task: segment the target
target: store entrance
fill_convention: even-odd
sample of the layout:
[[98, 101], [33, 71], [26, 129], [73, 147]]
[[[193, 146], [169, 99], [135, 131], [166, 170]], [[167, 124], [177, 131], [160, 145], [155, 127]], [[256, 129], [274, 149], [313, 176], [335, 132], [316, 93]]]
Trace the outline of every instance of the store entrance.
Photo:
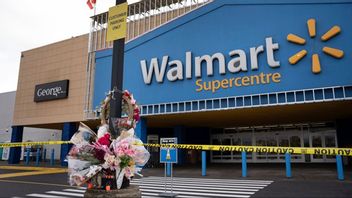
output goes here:
[[[337, 147], [337, 144], [336, 131], [332, 130], [328, 130], [326, 131], [322, 131], [311, 133], [310, 134], [310, 139], [309, 137], [311, 147]], [[311, 155], [311, 161], [314, 162], [335, 162], [335, 156], [327, 155]]]
[[[219, 130], [211, 134], [211, 144], [216, 145], [232, 145], [265, 146], [299, 147], [337, 147], [336, 130], [324, 124], [302, 124], [290, 125], [264, 126], [248, 127], [226, 128], [219, 132]], [[285, 158], [284, 154], [272, 153], [247, 153], [247, 162], [259, 163], [284, 162]], [[215, 151], [211, 151], [211, 162], [216, 163], [222, 163], [241, 162], [241, 153], [229, 151], [225, 152]], [[335, 162], [334, 156], [316, 155], [292, 154], [291, 157], [291, 162]]]

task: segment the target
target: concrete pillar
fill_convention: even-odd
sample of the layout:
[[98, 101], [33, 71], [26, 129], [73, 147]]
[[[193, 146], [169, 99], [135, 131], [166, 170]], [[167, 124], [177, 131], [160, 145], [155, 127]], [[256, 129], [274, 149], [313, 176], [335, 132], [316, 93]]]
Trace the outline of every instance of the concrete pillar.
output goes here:
[[[11, 147], [10, 150], [8, 162], [10, 164], [19, 164], [21, 156], [21, 147]], [[23, 134], [23, 126], [12, 126], [11, 142], [22, 142]]]
[[[336, 121], [336, 125], [337, 137], [338, 147], [343, 148], [351, 148], [352, 146], [352, 132], [351, 134], [352, 126], [352, 119], [341, 119]], [[350, 167], [352, 164], [352, 158], [344, 156], [343, 158], [343, 162], [346, 166], [348, 164]]]
[[[62, 131], [62, 141], [69, 141], [74, 134], [77, 130], [77, 123], [73, 122], [67, 122], [66, 124], [65, 122]], [[61, 165], [63, 166], [67, 166], [67, 162], [63, 161], [66, 159], [66, 155], [67, 155], [72, 146], [72, 144], [62, 144], [61, 147], [61, 152], [60, 157]]]
[[[179, 144], [184, 144], [185, 142], [185, 128], [181, 126], [177, 126], [173, 128], [175, 138], [176, 137], [177, 137], [178, 143]], [[178, 149], [178, 163], [179, 165], [183, 165], [185, 161], [185, 153], [188, 151], [183, 149]]]
[[135, 129], [135, 135], [142, 140], [143, 143], [146, 143], [147, 141], [147, 119], [145, 118], [141, 118], [137, 124], [137, 125]]

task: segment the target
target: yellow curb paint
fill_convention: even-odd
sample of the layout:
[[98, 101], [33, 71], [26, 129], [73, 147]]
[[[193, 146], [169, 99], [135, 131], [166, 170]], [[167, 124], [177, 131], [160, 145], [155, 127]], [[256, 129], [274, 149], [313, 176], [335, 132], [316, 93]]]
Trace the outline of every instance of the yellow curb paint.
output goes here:
[[44, 183], [36, 182], [21, 181], [15, 180], [0, 180], [0, 182], [16, 183], [25, 184], [41, 185], [54, 186], [68, 187], [75, 188], [75, 186], [74, 186], [59, 184]]
[[0, 169], [7, 170], [25, 170], [32, 171], [30, 170], [34, 171], [33, 170], [35, 171], [40, 170], [38, 171], [47, 170], [66, 170], [66, 168], [57, 168], [41, 167], [34, 167], [18, 166], [0, 166]]
[[0, 175], [0, 179], [5, 178], [9, 178], [25, 176], [30, 176], [37, 175], [50, 174], [65, 173], [68, 171], [66, 170], [52, 170], [48, 171], [36, 171], [26, 172], [14, 173], [2, 174]]
[[13, 177], [30, 176], [35, 175], [50, 174], [63, 173], [67, 172], [67, 169], [65, 168], [56, 168], [38, 167], [33, 167], [15, 166], [0, 166], [0, 170], [18, 170], [27, 171], [25, 172], [12, 173], [0, 174], [0, 178], [9, 178]]

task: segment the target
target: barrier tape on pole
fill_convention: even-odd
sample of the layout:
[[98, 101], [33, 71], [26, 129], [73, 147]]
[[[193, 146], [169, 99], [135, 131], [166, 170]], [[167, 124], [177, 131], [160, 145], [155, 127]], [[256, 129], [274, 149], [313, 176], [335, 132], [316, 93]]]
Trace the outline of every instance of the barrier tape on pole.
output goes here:
[[[278, 153], [285, 154], [283, 153], [300, 154], [328, 155], [352, 156], [352, 148], [332, 148], [310, 147], [281, 147], [259, 146], [239, 146], [217, 145], [205, 145], [183, 144], [136, 144], [141, 145], [148, 147], [155, 147], [172, 148], [194, 150], [201, 150], [220, 151], [225, 152], [230, 151], [241, 152], [245, 151], [246, 152], [269, 153]], [[0, 143], [0, 148], [11, 147], [29, 146], [40, 145], [44, 145], [67, 144], [71, 144], [71, 141], [46, 141], [42, 142], [24, 142], [4, 143]]]
[[231, 151], [240, 152], [244, 151], [246, 152], [269, 153], [279, 153], [304, 154], [327, 155], [335, 155], [352, 156], [352, 148], [330, 148], [298, 147], [281, 147], [259, 146], [238, 146], [216, 145], [206, 145], [174, 144], [143, 144], [144, 146], [151, 147], [177, 148], [180, 149], [201, 150], [220, 151], [224, 152]]

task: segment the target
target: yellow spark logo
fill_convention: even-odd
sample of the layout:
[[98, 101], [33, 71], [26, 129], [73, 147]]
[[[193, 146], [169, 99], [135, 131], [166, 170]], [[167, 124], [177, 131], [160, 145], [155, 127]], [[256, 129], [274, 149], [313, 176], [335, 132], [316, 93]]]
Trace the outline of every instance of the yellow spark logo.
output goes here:
[[[339, 26], [335, 26], [331, 28], [320, 38], [323, 42], [327, 41], [335, 36], [341, 32], [341, 28]], [[342, 58], [344, 54], [342, 50], [325, 46], [322, 50], [325, 54], [329, 55], [335, 58]], [[313, 54], [312, 57], [312, 73], [317, 74], [321, 72], [321, 68], [318, 54]], [[293, 65], [300, 61], [307, 54], [307, 50], [302, 50], [300, 51], [289, 58], [289, 62]], [[294, 34], [290, 34], [286, 36], [288, 41], [296, 44], [303, 45], [306, 43], [306, 40], [303, 38]], [[313, 39], [316, 35], [316, 23], [315, 19], [309, 19], [307, 22], [308, 29], [309, 35]]]

